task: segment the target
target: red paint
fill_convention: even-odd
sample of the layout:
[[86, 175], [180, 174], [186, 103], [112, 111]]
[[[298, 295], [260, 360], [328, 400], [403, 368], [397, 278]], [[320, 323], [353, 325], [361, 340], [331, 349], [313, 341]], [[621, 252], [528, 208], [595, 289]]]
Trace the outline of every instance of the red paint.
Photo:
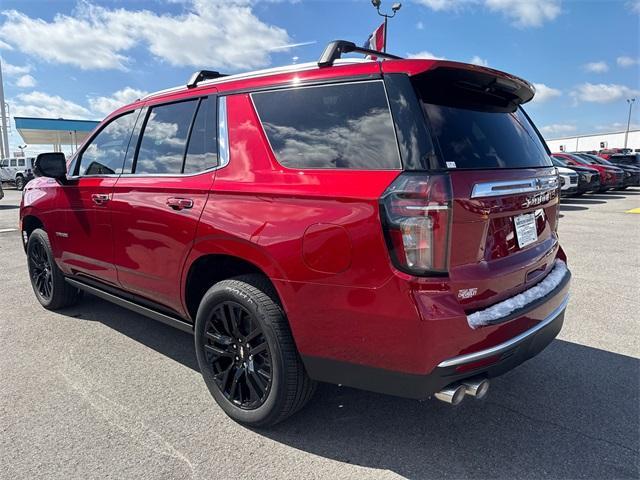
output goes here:
[[[530, 272], [549, 271], [556, 257], [565, 258], [555, 233], [558, 198], [553, 194], [546, 203], [530, 208], [522, 207], [527, 195], [471, 200], [471, 188], [477, 182], [521, 179], [553, 173], [553, 169], [470, 171], [454, 171], [450, 174], [453, 200], [449, 273], [446, 277], [421, 278], [400, 272], [392, 265], [380, 220], [379, 200], [401, 171], [296, 170], [282, 167], [273, 156], [248, 94], [235, 91], [306, 81], [399, 72], [413, 75], [443, 64], [472, 70], [480, 67], [426, 60], [409, 60], [361, 63], [237, 80], [156, 96], [118, 111], [212, 93], [227, 95], [230, 163], [217, 171], [188, 176], [86, 178], [64, 185], [40, 177], [27, 185], [20, 217], [37, 216], [49, 233], [56, 261], [66, 274], [86, 274], [166, 306], [189, 320], [185, 300], [186, 276], [193, 263], [203, 255], [222, 254], [238, 257], [260, 268], [273, 282], [284, 306], [300, 353], [403, 372], [426, 374], [444, 359], [496, 345], [532, 327], [560, 304], [566, 290], [529, 313], [504, 324], [473, 330], [467, 325], [466, 312], [496, 303], [527, 288]], [[544, 211], [537, 223], [539, 242], [519, 250], [513, 237], [512, 216], [536, 210]], [[477, 287], [477, 296], [458, 301], [458, 290]], [[99, 206], [90, 199], [92, 194], [109, 194], [109, 201]], [[175, 198], [193, 201], [193, 208], [175, 209]], [[57, 231], [69, 233], [68, 238], [56, 236]]]

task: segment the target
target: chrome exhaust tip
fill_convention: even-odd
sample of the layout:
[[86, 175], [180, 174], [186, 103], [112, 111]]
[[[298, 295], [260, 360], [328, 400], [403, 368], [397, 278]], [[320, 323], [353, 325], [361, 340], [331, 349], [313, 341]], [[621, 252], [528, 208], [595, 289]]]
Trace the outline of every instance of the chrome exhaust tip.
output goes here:
[[439, 400], [443, 402], [448, 403], [452, 405], [457, 405], [461, 403], [464, 398], [466, 394], [466, 387], [461, 384], [455, 384], [449, 386], [438, 392], [434, 396]]
[[466, 391], [466, 394], [471, 396], [479, 400], [483, 398], [487, 395], [490, 385], [489, 381], [485, 378], [471, 378], [473, 379], [464, 380], [462, 383]]

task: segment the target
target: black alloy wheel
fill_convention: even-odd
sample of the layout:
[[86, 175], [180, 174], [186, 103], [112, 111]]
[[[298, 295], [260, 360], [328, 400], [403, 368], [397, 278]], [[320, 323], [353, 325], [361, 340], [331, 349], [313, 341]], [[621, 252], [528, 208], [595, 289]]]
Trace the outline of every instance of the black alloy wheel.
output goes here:
[[214, 379], [220, 390], [227, 399], [239, 408], [251, 410], [261, 406], [268, 396], [272, 381], [272, 364], [270, 350], [260, 324], [244, 306], [232, 301], [227, 301], [217, 305], [205, 326], [204, 335], [206, 341], [203, 346], [208, 363], [212, 366]]
[[29, 255], [28, 260], [32, 283], [37, 294], [46, 302], [50, 301], [53, 293], [53, 281], [52, 264], [44, 244], [37, 239], [33, 244], [29, 251]]

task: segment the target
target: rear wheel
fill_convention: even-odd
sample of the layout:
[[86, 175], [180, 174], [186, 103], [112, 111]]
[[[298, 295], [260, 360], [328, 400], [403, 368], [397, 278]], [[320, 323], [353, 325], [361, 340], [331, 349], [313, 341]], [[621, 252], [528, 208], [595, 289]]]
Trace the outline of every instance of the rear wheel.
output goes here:
[[209, 289], [200, 303], [195, 324], [195, 345], [199, 366], [206, 384], [217, 403], [232, 418], [238, 422], [257, 427], [271, 426], [287, 418], [305, 405], [315, 389], [315, 383], [307, 376], [294, 343], [287, 321], [281, 308], [275, 301], [268, 283], [259, 275], [247, 275], [219, 282]]
[[16, 177], [15, 181], [15, 185], [17, 190], [21, 191], [24, 189], [25, 185], [25, 180], [23, 176], [20, 175]]
[[33, 290], [39, 302], [47, 309], [54, 310], [69, 306], [77, 302], [80, 297], [80, 292], [65, 281], [64, 276], [55, 263], [47, 233], [41, 229], [35, 229], [28, 238], [27, 249], [28, 269]]

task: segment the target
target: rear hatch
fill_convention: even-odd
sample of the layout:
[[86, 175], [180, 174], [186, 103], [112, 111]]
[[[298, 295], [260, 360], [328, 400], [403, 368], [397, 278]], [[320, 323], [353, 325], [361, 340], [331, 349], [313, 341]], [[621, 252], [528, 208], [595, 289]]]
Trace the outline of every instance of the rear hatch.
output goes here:
[[420, 102], [433, 150], [429, 155], [429, 176], [449, 177], [450, 189], [449, 247], [447, 271], [452, 290], [467, 313], [489, 306], [517, 294], [541, 281], [553, 267], [559, 247], [556, 234], [559, 204], [557, 173], [538, 132], [519, 105], [533, 97], [533, 88], [524, 81], [493, 70], [445, 62], [440, 66], [413, 77], [412, 82]]

